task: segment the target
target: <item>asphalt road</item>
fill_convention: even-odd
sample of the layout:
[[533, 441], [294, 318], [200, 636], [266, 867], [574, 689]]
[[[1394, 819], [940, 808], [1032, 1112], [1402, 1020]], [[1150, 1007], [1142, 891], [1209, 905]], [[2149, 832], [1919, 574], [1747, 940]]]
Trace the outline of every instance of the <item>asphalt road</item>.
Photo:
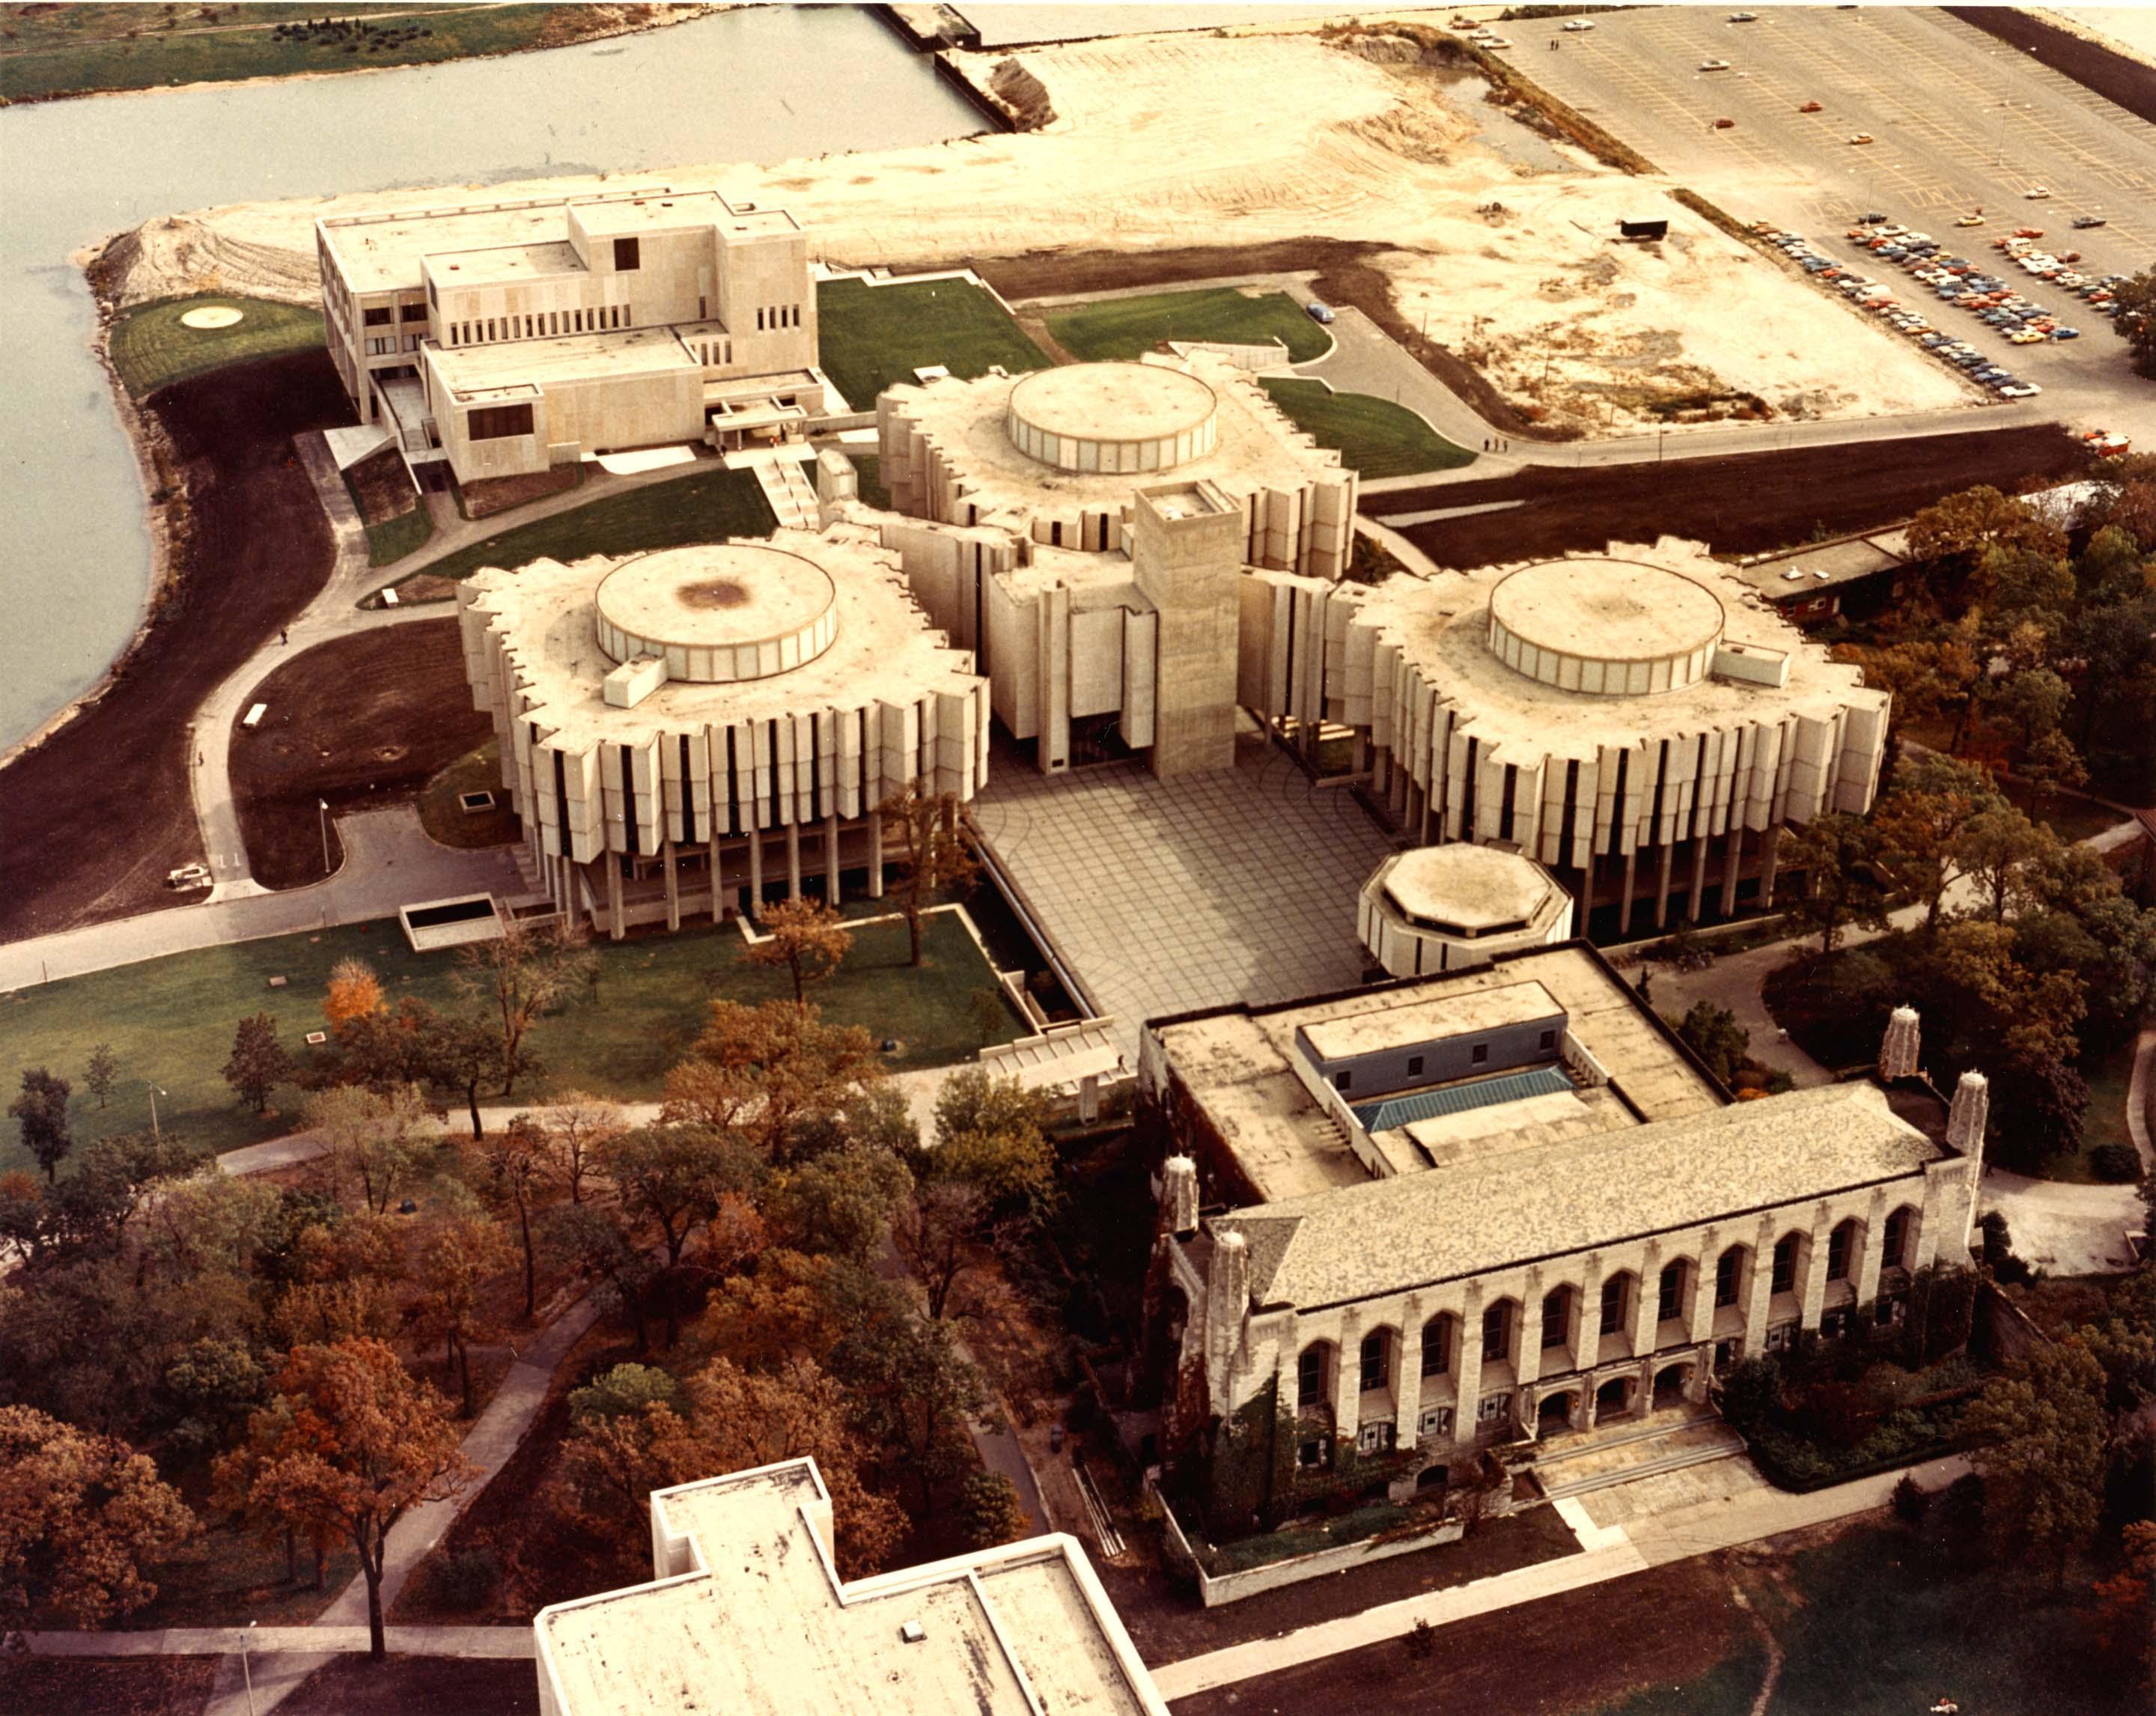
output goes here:
[[[1929, 232], [1974, 260], [1998, 259], [1988, 241], [2025, 224], [2043, 229], [2046, 249], [2079, 249], [2084, 273], [2132, 272], [2156, 262], [2156, 128], [1977, 28], [1928, 8], [1762, 7], [1757, 23], [1732, 25], [1720, 6], [1658, 8], [1600, 14], [1594, 31], [1563, 36], [1559, 51], [1546, 47], [1554, 27], [1514, 26], [1510, 58], [1529, 76], [1742, 220], [1764, 219], [1809, 237], [1827, 254], [1852, 256], [1841, 235], [1855, 215], [1873, 209]], [[1931, 313], [1935, 326], [2004, 357], [2010, 368], [2045, 388], [2043, 403], [2080, 427], [2107, 427], [2156, 439], [2156, 387], [2133, 373], [2111, 326], [2070, 295], [1999, 270], [2085, 337], [2051, 346], [2015, 347], [1967, 313], [1946, 307], [1890, 265], [1864, 270], [1893, 285], [1900, 301]], [[2068, 221], [2080, 213], [2104, 216], [2105, 228], [2073, 233]], [[1979, 208], [1988, 225], [1957, 230], [1953, 217]], [[2055, 193], [2050, 200], [2028, 201], [2022, 193], [2040, 184]], [[1730, 61], [1728, 71], [1700, 72], [1709, 58]], [[1846, 141], [1860, 131], [1876, 139], [1866, 146]], [[1823, 104], [1815, 116], [1797, 110], [1808, 100]]]

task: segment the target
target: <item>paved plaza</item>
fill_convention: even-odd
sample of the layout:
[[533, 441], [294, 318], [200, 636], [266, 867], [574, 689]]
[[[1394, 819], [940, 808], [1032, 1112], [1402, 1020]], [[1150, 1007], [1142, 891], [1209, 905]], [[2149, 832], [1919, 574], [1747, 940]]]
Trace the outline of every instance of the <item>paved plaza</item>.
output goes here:
[[1262, 1002], [1338, 989], [1360, 981], [1364, 961], [1354, 928], [1357, 889], [1394, 844], [1346, 788], [1316, 786], [1294, 760], [1256, 732], [1239, 735], [1235, 769], [1158, 781], [1139, 763], [1111, 763], [1045, 778], [1001, 757], [975, 812], [983, 834], [1103, 1013], [1112, 1015], [1127, 1060], [1135, 1068], [1139, 1030], [1146, 1018], [1239, 1001]]

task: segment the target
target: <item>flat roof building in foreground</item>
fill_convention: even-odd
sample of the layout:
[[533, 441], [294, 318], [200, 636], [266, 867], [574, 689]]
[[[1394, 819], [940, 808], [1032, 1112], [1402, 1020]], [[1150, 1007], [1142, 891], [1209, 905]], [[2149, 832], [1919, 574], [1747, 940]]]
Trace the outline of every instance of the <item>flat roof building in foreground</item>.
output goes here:
[[387, 427], [413, 467], [445, 462], [462, 484], [540, 473], [593, 453], [704, 439], [727, 448], [788, 438], [825, 404], [806, 235], [787, 212], [657, 186], [578, 197], [332, 217], [316, 223], [328, 349], [362, 422]]
[[865, 870], [868, 893], [882, 894], [882, 824], [874, 807], [916, 781], [925, 793], [969, 801], [986, 780], [988, 696], [968, 652], [951, 648], [916, 605], [896, 557], [864, 529], [840, 525], [818, 535], [781, 529], [767, 542], [731, 542], [566, 564], [544, 558], [517, 569], [484, 568], [458, 587], [466, 668], [476, 706], [493, 713], [505, 782], [551, 898], [619, 938], [628, 926], [708, 912], [716, 917], [762, 898], [767, 878], [802, 891], [805, 835], [828, 901], [838, 902], [843, 870]]
[[1240, 701], [1268, 718], [1345, 723], [1371, 747], [1378, 789], [1419, 842], [1507, 843], [1562, 875], [1582, 904], [1616, 903], [1621, 932], [1649, 899], [1657, 928], [1672, 910], [1697, 920], [1712, 879], [1725, 917], [1737, 906], [1749, 843], [1759, 905], [1771, 905], [1782, 829], [1833, 812], [1869, 809], [1883, 758], [1889, 697], [1797, 631], [1700, 543], [1666, 537], [1655, 543], [1425, 578], [1396, 576], [1373, 589], [1260, 570], [1242, 582]]
[[1491, 1446], [1702, 1400], [1711, 1372], [1814, 1331], [1836, 1335], [1860, 1316], [1893, 1322], [1915, 1272], [1935, 1261], [1966, 1264], [1984, 1124], [1983, 1079], [1969, 1074], [1941, 1141], [1904, 1116], [1936, 1120], [1936, 1103], [1871, 1083], [1841, 1084], [1735, 1102], [1591, 948], [1578, 943], [1502, 955], [1481, 968], [1295, 1003], [1232, 1007], [1149, 1023], [1140, 1082], [1164, 1113], [1176, 1152], [1165, 1170], [1158, 1294], [1175, 1376], [1163, 1379], [1163, 1448], [1173, 1462], [1242, 1414], [1255, 1436], [1294, 1440], [1268, 1465], [1291, 1485], [1328, 1483], [1342, 1447], [1383, 1460], [1396, 1494], [1437, 1482]]
[[543, 1609], [533, 1621], [542, 1716], [748, 1716], [807, 1711], [853, 1716], [1166, 1716], [1166, 1708], [1079, 1543], [1065, 1534], [1038, 1538], [857, 1581], [841, 1581], [834, 1565], [832, 1506], [814, 1461], [804, 1458], [653, 1493], [654, 1582]]

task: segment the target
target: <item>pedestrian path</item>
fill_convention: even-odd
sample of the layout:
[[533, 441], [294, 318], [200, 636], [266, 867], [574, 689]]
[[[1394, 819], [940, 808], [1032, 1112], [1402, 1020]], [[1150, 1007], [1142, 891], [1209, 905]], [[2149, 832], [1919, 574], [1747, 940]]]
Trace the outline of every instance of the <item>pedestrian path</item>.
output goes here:
[[[255, 1659], [297, 1652], [315, 1659], [329, 1654], [360, 1654], [372, 1648], [369, 1629], [361, 1626], [199, 1627], [122, 1631], [37, 1631], [25, 1635], [31, 1655], [61, 1657], [103, 1657], [158, 1656], [248, 1656]], [[519, 1659], [533, 1656], [533, 1635], [529, 1626], [391, 1626], [385, 1628], [386, 1647], [390, 1654], [447, 1657]]]

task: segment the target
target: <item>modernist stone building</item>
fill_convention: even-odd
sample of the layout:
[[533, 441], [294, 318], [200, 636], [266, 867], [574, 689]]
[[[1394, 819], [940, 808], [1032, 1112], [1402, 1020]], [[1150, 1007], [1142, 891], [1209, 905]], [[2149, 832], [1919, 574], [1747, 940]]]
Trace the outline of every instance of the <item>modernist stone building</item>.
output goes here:
[[414, 469], [445, 462], [460, 482], [541, 472], [595, 453], [709, 438], [721, 447], [783, 438], [825, 406], [806, 236], [788, 213], [660, 186], [588, 196], [326, 218], [316, 225], [328, 350], [362, 421], [388, 428]]
[[1514, 953], [1466, 971], [1269, 1007], [1238, 1006], [1151, 1023], [1142, 1046], [1141, 1085], [1162, 1107], [1178, 1153], [1166, 1164], [1158, 1279], [1170, 1386], [1162, 1438], [1172, 1460], [1254, 1414], [1237, 1433], [1292, 1437], [1296, 1466], [1327, 1466], [1339, 1441], [1399, 1459], [1397, 1487], [1438, 1482], [1487, 1446], [1702, 1399], [1712, 1371], [1815, 1330], [1836, 1334], [1858, 1315], [1892, 1322], [1916, 1272], [1935, 1261], [1966, 1263], [1984, 1122], [1983, 1079], [1969, 1074], [1938, 1139], [1904, 1114], [1935, 1121], [1936, 1104], [1871, 1083], [1839, 1084], [1736, 1103], [1589, 946]]
[[1573, 934], [1573, 902], [1545, 868], [1521, 854], [1491, 846], [1456, 843], [1396, 854], [1382, 862], [1358, 895], [1358, 930], [1363, 943], [1381, 969], [1396, 978], [1438, 974], [1489, 962], [1501, 953], [1563, 942]]
[[826, 898], [838, 899], [843, 871], [861, 869], [870, 895], [882, 893], [882, 825], [873, 807], [910, 784], [968, 801], [986, 780], [988, 696], [967, 652], [952, 649], [916, 605], [895, 557], [865, 531], [842, 524], [819, 535], [780, 530], [772, 538], [480, 572], [459, 587], [459, 613], [475, 705], [493, 713], [506, 785], [551, 897], [618, 937], [628, 925], [726, 912], [762, 898], [768, 878], [800, 893], [804, 863], [821, 871]]
[[1712, 882], [1723, 914], [1735, 906], [1748, 861], [1762, 907], [1772, 904], [1782, 829], [1833, 812], [1869, 809], [1882, 761], [1889, 699], [1789, 625], [1699, 544], [1666, 537], [1657, 543], [1430, 578], [1395, 577], [1373, 589], [1264, 570], [1242, 582], [1240, 701], [1265, 717], [1347, 724], [1368, 747], [1378, 786], [1419, 842], [1505, 842], [1562, 874], [1578, 899], [1618, 904], [1622, 927], [1648, 902], [1658, 927], [1672, 909], [1697, 919]]
[[850, 1582], [836, 1571], [832, 1502], [813, 1460], [797, 1459], [652, 1493], [654, 1582], [547, 1607], [532, 1622], [542, 1716], [659, 1716], [659, 1713], [818, 1711], [877, 1716], [967, 1712], [968, 1716], [1040, 1716], [1049, 1710], [1094, 1716], [1167, 1716], [1163, 1703], [1080, 1543], [1065, 1534], [1034, 1538]]
[[878, 400], [880, 471], [901, 521], [881, 514], [884, 541], [901, 553], [923, 607], [959, 645], [973, 650], [993, 686], [995, 713], [1014, 738], [1034, 742], [1041, 769], [1056, 773], [1089, 753], [1142, 752], [1161, 775], [1233, 766], [1240, 588], [1245, 567], [1266, 567], [1325, 582], [1342, 577], [1352, 553], [1357, 475], [1287, 421], [1250, 377], [1212, 355], [1068, 366], [1032, 373], [891, 388]]

